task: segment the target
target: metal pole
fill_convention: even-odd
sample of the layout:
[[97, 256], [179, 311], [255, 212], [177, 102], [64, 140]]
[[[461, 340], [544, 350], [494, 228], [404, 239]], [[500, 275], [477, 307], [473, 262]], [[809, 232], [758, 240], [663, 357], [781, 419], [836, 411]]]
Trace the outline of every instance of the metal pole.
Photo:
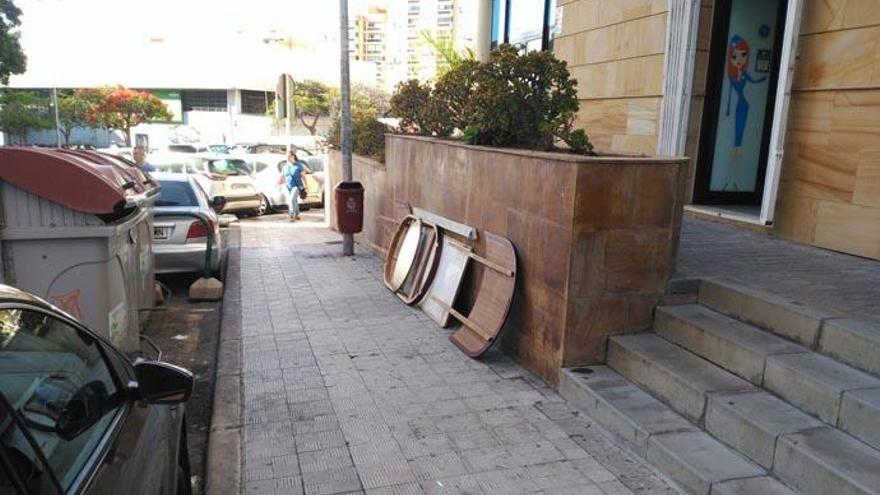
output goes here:
[[57, 93], [57, 88], [53, 87], [53, 100], [54, 112], [56, 131], [56, 147], [61, 148], [60, 118], [59, 113]]
[[285, 101], [286, 110], [285, 115], [285, 131], [286, 151], [288, 156], [291, 151], [291, 115], [292, 111], [291, 104], [291, 88], [290, 88], [292, 80], [285, 73], [284, 77]]
[[[350, 78], [349, 65], [349, 51], [348, 34], [349, 30], [348, 11], [348, 0], [340, 0], [340, 41], [341, 51], [340, 55], [341, 69], [341, 148], [343, 181], [352, 181], [352, 147], [351, 114]], [[343, 234], [343, 256], [350, 256], [354, 254], [354, 247], [353, 234]]]

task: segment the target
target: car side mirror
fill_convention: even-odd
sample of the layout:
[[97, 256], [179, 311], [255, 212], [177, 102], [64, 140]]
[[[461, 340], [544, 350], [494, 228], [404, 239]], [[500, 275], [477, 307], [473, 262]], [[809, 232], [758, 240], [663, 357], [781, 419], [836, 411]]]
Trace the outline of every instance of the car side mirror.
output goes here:
[[192, 373], [185, 369], [171, 364], [159, 361], [140, 361], [134, 365], [140, 399], [150, 404], [177, 404], [185, 402], [189, 399], [192, 393], [194, 380]]
[[218, 213], [222, 211], [225, 206], [227, 202], [226, 198], [222, 196], [214, 196], [211, 203], [212, 208]]

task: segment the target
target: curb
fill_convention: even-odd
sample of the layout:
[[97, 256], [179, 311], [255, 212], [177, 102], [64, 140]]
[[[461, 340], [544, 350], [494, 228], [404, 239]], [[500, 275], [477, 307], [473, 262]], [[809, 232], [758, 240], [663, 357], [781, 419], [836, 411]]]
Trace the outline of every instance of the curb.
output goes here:
[[205, 472], [205, 494], [238, 494], [242, 492], [241, 459], [243, 417], [241, 379], [240, 251], [241, 231], [239, 227], [233, 227], [230, 232], [229, 240], [234, 240], [234, 248], [228, 250], [228, 265], [224, 281], [226, 285], [223, 299], [214, 393]]

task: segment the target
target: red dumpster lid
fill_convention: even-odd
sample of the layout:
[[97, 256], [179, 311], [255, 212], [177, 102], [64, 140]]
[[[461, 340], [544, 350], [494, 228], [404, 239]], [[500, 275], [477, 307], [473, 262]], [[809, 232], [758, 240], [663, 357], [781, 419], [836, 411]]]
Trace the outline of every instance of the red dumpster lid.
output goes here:
[[73, 154], [98, 163], [115, 167], [118, 172], [129, 179], [133, 184], [133, 190], [138, 193], [145, 193], [157, 187], [157, 183], [132, 162], [121, 157], [100, 152], [84, 150], [57, 150], [63, 153]]
[[52, 149], [13, 147], [0, 148], [0, 179], [38, 196], [45, 198], [75, 210], [95, 214], [108, 214], [116, 212], [125, 205], [127, 198], [136, 193], [131, 186], [125, 187], [132, 180], [124, 176], [115, 166], [101, 162], [87, 155]]

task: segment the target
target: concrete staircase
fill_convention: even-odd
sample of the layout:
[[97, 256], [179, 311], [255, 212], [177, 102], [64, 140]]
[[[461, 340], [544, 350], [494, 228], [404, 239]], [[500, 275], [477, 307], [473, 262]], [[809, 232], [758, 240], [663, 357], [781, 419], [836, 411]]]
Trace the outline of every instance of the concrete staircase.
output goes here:
[[728, 281], [701, 280], [696, 296], [675, 299], [685, 304], [658, 306], [652, 333], [615, 336], [608, 341], [607, 366], [563, 369], [560, 378], [560, 392], [688, 492], [695, 494], [794, 494], [819, 495], [880, 494], [880, 376], [880, 328], [826, 314], [760, 291]]

